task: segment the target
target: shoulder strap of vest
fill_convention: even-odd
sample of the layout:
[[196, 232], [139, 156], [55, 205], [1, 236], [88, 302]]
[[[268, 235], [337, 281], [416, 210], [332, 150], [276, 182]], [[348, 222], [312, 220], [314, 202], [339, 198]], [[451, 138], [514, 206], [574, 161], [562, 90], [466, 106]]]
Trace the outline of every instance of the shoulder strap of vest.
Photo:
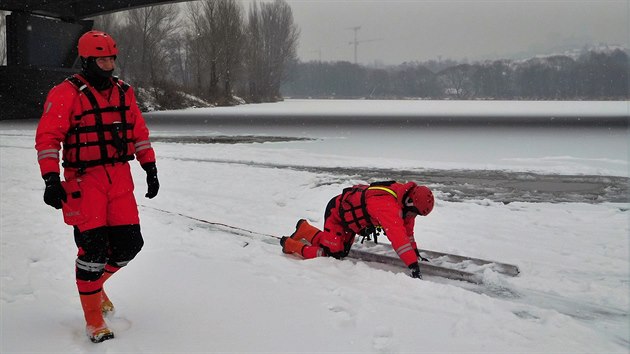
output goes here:
[[78, 74], [76, 74], [66, 78], [66, 81], [70, 82], [78, 91], [82, 92], [89, 91], [87, 84], [85, 84], [82, 80], [78, 78]]
[[[82, 92], [87, 94], [90, 93], [89, 89], [85, 83], [80, 79], [78, 78], [78, 74], [76, 74], [66, 78], [66, 81], [70, 82], [77, 90], [77, 91]], [[77, 148], [76, 157], [77, 163], [81, 163], [80, 148]], [[76, 141], [79, 142], [80, 137], [79, 136], [79, 132], [80, 131], [76, 130], [74, 132]], [[72, 130], [67, 133], [69, 134], [72, 133]]]
[[112, 78], [115, 84], [119, 85], [125, 93], [126, 93], [131, 86], [125, 82], [121, 80], [116, 76], [113, 76]]
[[[127, 155], [127, 143], [128, 139], [127, 132], [127, 120], [126, 109], [124, 109], [126, 106], [125, 98], [126, 92], [129, 87], [130, 86], [120, 80], [116, 77], [114, 77], [114, 83], [118, 90], [119, 94], [119, 106], [123, 108], [119, 111], [121, 118], [121, 124], [119, 125], [117, 130], [112, 132], [112, 136], [115, 142], [116, 147], [118, 152], [121, 157]], [[122, 137], [118, 136], [122, 132]]]

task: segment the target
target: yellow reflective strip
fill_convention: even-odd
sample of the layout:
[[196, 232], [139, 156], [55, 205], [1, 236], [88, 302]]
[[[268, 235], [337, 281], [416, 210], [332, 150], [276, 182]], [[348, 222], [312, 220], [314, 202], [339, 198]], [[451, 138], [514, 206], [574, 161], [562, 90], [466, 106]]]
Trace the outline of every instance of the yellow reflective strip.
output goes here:
[[392, 190], [388, 188], [379, 186], [372, 186], [367, 188], [369, 189], [367, 190], [382, 190], [387, 192], [393, 196], [397, 199], [397, 193], [396, 193]]

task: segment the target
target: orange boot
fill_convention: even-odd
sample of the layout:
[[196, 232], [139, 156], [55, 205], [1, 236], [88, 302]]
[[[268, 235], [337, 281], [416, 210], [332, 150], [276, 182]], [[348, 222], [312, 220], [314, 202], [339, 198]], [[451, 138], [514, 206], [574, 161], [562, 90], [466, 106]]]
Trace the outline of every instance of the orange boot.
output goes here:
[[101, 311], [102, 295], [100, 291], [94, 294], [86, 295], [80, 294], [80, 298], [86, 322], [86, 334], [93, 343], [97, 343], [114, 338], [114, 334], [107, 326], [103, 318], [103, 315]]
[[302, 256], [302, 251], [305, 246], [306, 248], [306, 245], [300, 241], [299, 241], [286, 236], [281, 238], [281, 242], [280, 242], [283, 248], [283, 253], [288, 254], [297, 254], [301, 256]]
[[113, 304], [109, 299], [103, 288], [102, 292], [101, 311], [104, 317], [110, 316], [114, 314], [115, 312], [115, 308]]
[[299, 240], [303, 239], [312, 244], [314, 239], [321, 231], [315, 227], [309, 224], [307, 220], [301, 218], [297, 223], [295, 232], [290, 237], [295, 240]]
[[[101, 292], [102, 296], [101, 309], [102, 314], [106, 317], [114, 314], [115, 310], [113, 303], [111, 302], [103, 288]], [[104, 272], [101, 279], [103, 283], [109, 279], [114, 273], [110, 272]]]

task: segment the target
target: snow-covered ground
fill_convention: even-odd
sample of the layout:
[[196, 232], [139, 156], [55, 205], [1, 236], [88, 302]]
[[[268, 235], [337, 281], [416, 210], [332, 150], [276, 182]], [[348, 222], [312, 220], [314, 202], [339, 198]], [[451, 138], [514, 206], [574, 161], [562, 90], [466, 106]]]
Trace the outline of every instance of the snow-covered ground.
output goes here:
[[[290, 234], [298, 218], [307, 218], [320, 227], [326, 202], [344, 187], [364, 180], [363, 176], [298, 168], [294, 166], [325, 167], [350, 166], [398, 169], [485, 169], [628, 177], [628, 132], [623, 130], [581, 130], [563, 134], [534, 130], [521, 134], [506, 129], [482, 146], [488, 135], [475, 131], [440, 129], [418, 134], [434, 143], [424, 149], [415, 134], [396, 129], [380, 134], [322, 128], [314, 133], [283, 127], [273, 135], [302, 137], [312, 135], [316, 140], [246, 144], [190, 144], [155, 142], [161, 186], [157, 199], [145, 200], [144, 172], [132, 161], [145, 245], [138, 257], [105, 285], [118, 311], [109, 322], [117, 338], [95, 346], [87, 340], [74, 279], [75, 248], [70, 227], [64, 225], [60, 213], [42, 202], [43, 185], [36, 162], [33, 124], [19, 125], [0, 123], [0, 353], [52, 352], [59, 353], [326, 352], [585, 352], [628, 352], [630, 347], [630, 286], [629, 239], [630, 205], [626, 203], [503, 203], [476, 198], [450, 203], [437, 183], [437, 206], [431, 215], [417, 220], [416, 233], [422, 247], [516, 264], [522, 269], [519, 277], [509, 278], [486, 272], [487, 290], [428, 276], [422, 281], [360, 262], [321, 259], [302, 261], [282, 254], [275, 238], [264, 236]], [[274, 127], [224, 127], [209, 131], [191, 127], [173, 128], [154, 126], [155, 136], [273, 134]], [[234, 233], [232, 229], [200, 223], [192, 217], [251, 230], [258, 234]]]

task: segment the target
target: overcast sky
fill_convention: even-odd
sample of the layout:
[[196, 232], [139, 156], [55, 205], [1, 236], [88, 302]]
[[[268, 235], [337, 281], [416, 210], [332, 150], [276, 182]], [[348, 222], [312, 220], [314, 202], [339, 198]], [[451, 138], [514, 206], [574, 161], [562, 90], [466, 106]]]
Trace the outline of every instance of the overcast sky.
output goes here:
[[567, 0], [433, 0], [287, 0], [293, 11], [294, 19], [301, 31], [298, 55], [303, 61], [316, 60], [341, 60], [354, 61], [354, 31], [350, 28], [360, 26], [357, 32], [358, 43], [358, 63], [371, 64], [378, 61], [388, 64], [399, 64], [406, 61], [437, 59], [467, 59], [471, 60], [525, 57], [535, 54], [546, 54], [569, 47], [580, 48], [587, 44], [603, 43], [628, 47], [630, 32], [630, 0], [601, 0], [589, 1]]

